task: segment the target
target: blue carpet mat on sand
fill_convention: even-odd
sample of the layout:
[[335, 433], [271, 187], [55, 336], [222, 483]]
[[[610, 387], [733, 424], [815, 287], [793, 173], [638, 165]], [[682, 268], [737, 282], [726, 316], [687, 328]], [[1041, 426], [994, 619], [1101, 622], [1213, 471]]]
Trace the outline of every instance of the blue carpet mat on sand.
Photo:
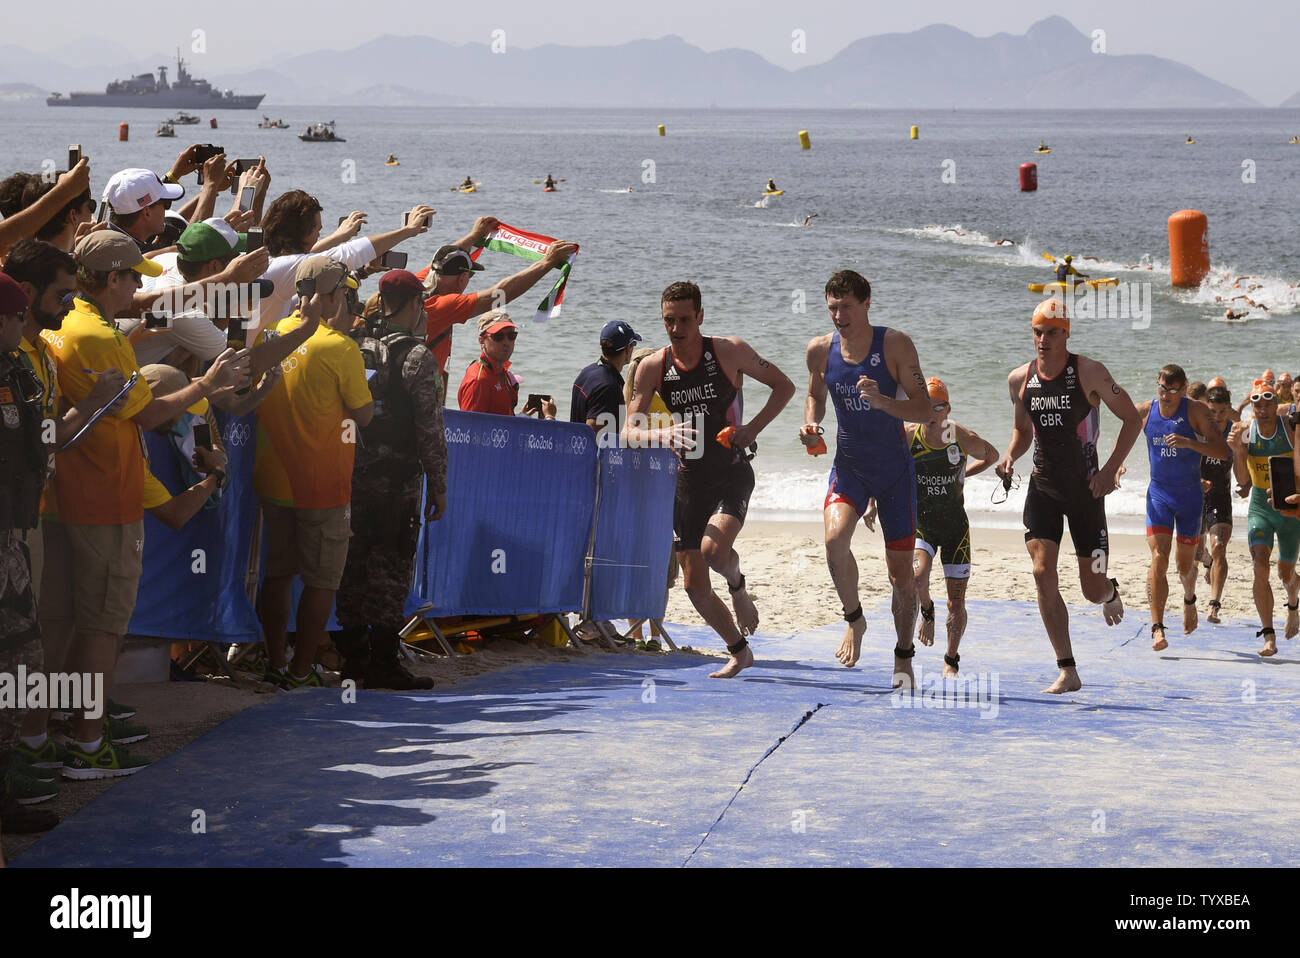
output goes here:
[[[19, 857], [17, 866], [610, 866], [873, 865], [1294, 866], [1300, 863], [1300, 804], [1294, 800], [1300, 681], [1300, 643], [1281, 641], [1279, 656], [1262, 661], [1246, 624], [1205, 625], [1189, 638], [1170, 631], [1170, 649], [1154, 654], [1139, 614], [1108, 630], [1096, 610], [1074, 610], [1071, 633], [1085, 688], [1062, 698], [1039, 693], [1056, 675], [1036, 606], [1012, 602], [971, 602], [969, 630], [962, 644], [963, 689], [933, 687], [945, 641], [917, 652], [921, 690], [908, 697], [890, 695], [892, 632], [884, 605], [872, 610], [862, 662], [846, 671], [833, 658], [843, 625], [752, 640], [759, 664], [730, 683], [706, 678], [720, 662], [691, 655], [591, 655], [495, 672], [429, 693], [362, 693], [345, 705], [339, 690], [310, 690], [271, 697], [104, 793]], [[679, 645], [721, 646], [707, 628], [669, 627]], [[192, 832], [195, 809], [206, 816], [206, 834]]]

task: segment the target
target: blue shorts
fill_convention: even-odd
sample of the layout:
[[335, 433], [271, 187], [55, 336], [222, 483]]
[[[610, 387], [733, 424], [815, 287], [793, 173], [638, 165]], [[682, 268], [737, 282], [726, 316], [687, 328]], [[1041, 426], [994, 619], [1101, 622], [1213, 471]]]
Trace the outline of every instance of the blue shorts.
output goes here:
[[1170, 535], [1176, 530], [1178, 542], [1193, 543], [1200, 538], [1203, 498], [1200, 484], [1184, 486], [1165, 486], [1152, 481], [1148, 486], [1146, 497], [1146, 517], [1147, 535], [1163, 534]]
[[887, 550], [912, 552], [915, 547], [916, 519], [916, 482], [912, 457], [908, 454], [905, 468], [900, 475], [887, 485], [879, 484], [875, 477], [869, 479], [850, 462], [844, 461], [837, 455], [830, 476], [824, 508], [829, 508], [833, 503], [843, 502], [852, 506], [860, 517], [865, 511], [869, 500], [875, 498], [877, 505], [877, 513]]

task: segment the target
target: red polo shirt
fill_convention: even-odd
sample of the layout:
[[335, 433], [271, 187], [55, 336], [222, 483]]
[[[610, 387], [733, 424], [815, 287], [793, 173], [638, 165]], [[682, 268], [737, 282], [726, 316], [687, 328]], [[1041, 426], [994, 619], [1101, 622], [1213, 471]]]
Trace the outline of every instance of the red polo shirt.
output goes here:
[[458, 391], [458, 403], [461, 410], [506, 415], [513, 415], [518, 399], [519, 385], [508, 371], [511, 364], [508, 360], [503, 367], [495, 367], [487, 356], [481, 353], [480, 358], [469, 365]]

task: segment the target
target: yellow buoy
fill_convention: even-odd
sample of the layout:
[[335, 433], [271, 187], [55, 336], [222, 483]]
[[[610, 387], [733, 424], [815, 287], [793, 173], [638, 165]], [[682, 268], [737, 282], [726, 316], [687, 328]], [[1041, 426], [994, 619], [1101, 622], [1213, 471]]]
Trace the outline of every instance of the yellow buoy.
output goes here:
[[919, 139], [919, 128], [916, 124], [910, 127], [910, 139], [915, 140]]
[[810, 138], [808, 132], [805, 130], [800, 130], [798, 136], [801, 149], [807, 150], [811, 148]]
[[659, 124], [657, 128], [658, 134], [660, 136], [665, 136], [666, 132], [665, 125]]

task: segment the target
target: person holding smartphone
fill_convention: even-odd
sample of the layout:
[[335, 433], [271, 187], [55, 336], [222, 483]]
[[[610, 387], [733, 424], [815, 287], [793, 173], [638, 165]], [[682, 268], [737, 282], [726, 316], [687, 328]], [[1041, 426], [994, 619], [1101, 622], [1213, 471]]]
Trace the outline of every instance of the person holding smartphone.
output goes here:
[[1233, 451], [1233, 470], [1238, 482], [1238, 496], [1249, 496], [1248, 522], [1248, 544], [1253, 560], [1253, 593], [1262, 628], [1255, 634], [1265, 642], [1259, 656], [1272, 657], [1277, 651], [1274, 623], [1274, 594], [1269, 581], [1269, 568], [1275, 536], [1278, 550], [1277, 573], [1287, 596], [1285, 634], [1289, 639], [1300, 632], [1300, 580], [1295, 571], [1297, 557], [1300, 553], [1300, 519], [1280, 513], [1269, 500], [1270, 479], [1269, 457], [1294, 455], [1295, 442], [1292, 431], [1279, 415], [1275, 387], [1272, 379], [1255, 379], [1248, 399], [1255, 416], [1247, 423], [1237, 423], [1228, 437]]
[[[521, 380], [511, 370], [511, 360], [519, 330], [507, 312], [493, 310], [481, 315], [478, 325], [481, 353], [479, 358], [469, 365], [458, 389], [458, 405], [461, 410], [513, 416], [518, 405]], [[539, 418], [555, 420], [558, 410], [551, 396], [531, 395], [522, 412], [527, 415], [537, 414]]]
[[1151, 632], [1153, 651], [1161, 651], [1168, 646], [1163, 619], [1168, 592], [1167, 573], [1172, 542], [1176, 532], [1175, 566], [1183, 586], [1183, 632], [1188, 635], [1198, 627], [1195, 555], [1200, 536], [1203, 505], [1201, 470], [1203, 457], [1226, 460], [1231, 453], [1221, 431], [1216, 429], [1207, 405], [1186, 396], [1187, 378], [1182, 367], [1169, 363], [1158, 372], [1156, 398], [1136, 406], [1144, 422], [1144, 435], [1149, 458], [1150, 478], [1146, 495], [1147, 541], [1152, 554], [1148, 575], [1148, 594], [1152, 619]]

